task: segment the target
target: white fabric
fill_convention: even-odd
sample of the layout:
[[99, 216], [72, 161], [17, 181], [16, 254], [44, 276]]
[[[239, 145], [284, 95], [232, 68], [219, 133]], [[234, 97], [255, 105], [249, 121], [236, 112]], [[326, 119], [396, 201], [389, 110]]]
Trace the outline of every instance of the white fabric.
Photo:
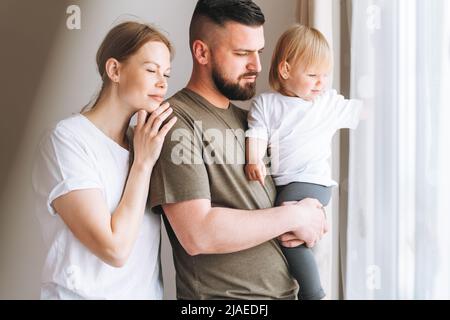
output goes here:
[[344, 290], [346, 299], [450, 299], [450, 294], [450, 196], [450, 122], [450, 63], [449, 59], [450, 37], [450, 2], [446, 0], [423, 1], [419, 0], [376, 1], [372, 0], [353, 0], [352, 5], [352, 96], [363, 98], [372, 113], [351, 136], [348, 192], [349, 196], [347, 238], [347, 266]]
[[251, 137], [266, 140], [271, 150], [271, 174], [277, 186], [284, 185], [294, 182], [305, 182], [328, 186], [334, 186], [338, 184], [331, 178], [331, 169], [328, 161], [331, 154], [331, 140], [336, 131], [342, 128], [356, 128], [358, 123], [362, 104], [357, 100], [346, 100], [334, 90], [328, 90], [311, 102], [295, 97], [285, 96], [279, 93], [264, 93], [254, 99], [248, 117], [249, 128], [246, 133], [246, 137]]
[[[339, 297], [339, 273], [340, 271], [338, 258], [339, 246], [339, 232], [337, 220], [339, 217], [338, 212], [339, 194], [333, 196], [327, 209], [327, 214], [333, 219], [329, 219], [330, 228], [328, 233], [325, 236], [313, 249], [319, 270], [322, 286], [327, 295], [326, 299], [335, 299]], [[333, 52], [333, 61], [340, 61], [340, 48], [342, 27], [340, 23], [340, 12], [344, 3], [332, 0], [298, 0], [299, 23], [305, 25], [316, 28], [325, 36], [330, 47]], [[340, 156], [339, 151], [339, 140], [335, 137], [332, 144], [333, 154], [330, 160], [333, 176], [338, 176], [339, 169], [337, 164]], [[329, 77], [333, 81], [331, 85], [339, 90], [340, 78], [340, 65], [336, 63]]]
[[47, 253], [42, 275], [41, 299], [162, 299], [162, 286], [159, 255], [160, 241], [160, 217], [146, 210], [139, 236], [126, 264], [121, 268], [115, 268], [105, 263], [91, 252], [76, 238], [51, 206], [52, 201], [60, 196], [75, 190], [96, 188], [101, 190], [111, 214], [119, 204], [129, 171], [129, 152], [109, 138], [83, 115], [77, 114], [60, 122], [46, 134], [39, 147], [33, 171], [33, 184], [36, 200], [36, 211], [41, 227]]

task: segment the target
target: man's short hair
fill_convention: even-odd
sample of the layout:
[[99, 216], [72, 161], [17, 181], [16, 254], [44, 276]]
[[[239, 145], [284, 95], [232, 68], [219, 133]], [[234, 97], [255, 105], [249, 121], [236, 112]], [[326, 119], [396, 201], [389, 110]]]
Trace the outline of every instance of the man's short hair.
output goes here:
[[196, 6], [191, 20], [189, 32], [189, 40], [191, 48], [194, 41], [197, 40], [203, 40], [204, 34], [204, 28], [201, 26], [207, 21], [222, 27], [228, 22], [236, 22], [248, 26], [262, 26], [265, 22], [265, 17], [258, 5], [251, 0], [199, 0]]

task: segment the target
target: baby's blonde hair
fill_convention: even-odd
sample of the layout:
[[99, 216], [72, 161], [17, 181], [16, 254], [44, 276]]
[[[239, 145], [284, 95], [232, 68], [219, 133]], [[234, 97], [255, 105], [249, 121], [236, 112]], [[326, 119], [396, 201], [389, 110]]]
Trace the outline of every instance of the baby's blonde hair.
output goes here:
[[324, 66], [328, 68], [332, 68], [332, 54], [328, 42], [322, 33], [316, 29], [299, 24], [295, 24], [283, 33], [278, 41], [272, 57], [271, 66], [269, 76], [269, 82], [272, 89], [279, 92], [283, 90], [283, 79], [280, 74], [279, 69], [280, 64], [285, 62], [289, 63], [292, 67], [300, 67], [305, 70], [311, 67], [315, 67]]

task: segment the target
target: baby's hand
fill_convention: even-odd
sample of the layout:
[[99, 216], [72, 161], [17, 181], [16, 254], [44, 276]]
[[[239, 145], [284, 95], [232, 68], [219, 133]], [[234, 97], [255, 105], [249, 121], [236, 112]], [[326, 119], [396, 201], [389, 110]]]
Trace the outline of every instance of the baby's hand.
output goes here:
[[266, 174], [266, 167], [263, 161], [259, 161], [259, 163], [257, 164], [247, 164], [245, 167], [245, 171], [247, 179], [251, 181], [259, 181], [264, 187], [264, 182]]

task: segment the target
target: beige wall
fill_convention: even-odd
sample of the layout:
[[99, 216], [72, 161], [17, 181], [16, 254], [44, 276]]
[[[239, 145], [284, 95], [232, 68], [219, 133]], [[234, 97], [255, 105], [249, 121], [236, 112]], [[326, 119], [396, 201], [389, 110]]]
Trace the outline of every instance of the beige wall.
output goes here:
[[[100, 84], [94, 61], [95, 53], [103, 37], [115, 22], [136, 16], [145, 21], [152, 22], [166, 31], [176, 48], [176, 55], [173, 66], [169, 95], [185, 85], [190, 73], [191, 63], [187, 40], [189, 19], [196, 1], [186, 0], [150, 1], [146, 0], [110, 1], [105, 0], [83, 1], [42, 0], [38, 1], [14, 0], [1, 0], [0, 5], [0, 35], [3, 43], [0, 52], [0, 63], [2, 74], [0, 81], [1, 98], [0, 137], [1, 146], [0, 169], [0, 299], [34, 299], [39, 297], [39, 281], [44, 255], [39, 227], [34, 214], [30, 175], [34, 151], [44, 129], [54, 122], [80, 110], [98, 89]], [[267, 90], [267, 76], [271, 53], [277, 38], [286, 27], [296, 20], [297, 0], [256, 0], [266, 15], [266, 48], [262, 58], [264, 70], [259, 82], [258, 91]], [[162, 259], [167, 298], [174, 298], [174, 273], [168, 239], [163, 232]], [[81, 7], [81, 30], [67, 30], [66, 25], [66, 7], [75, 3]]]

